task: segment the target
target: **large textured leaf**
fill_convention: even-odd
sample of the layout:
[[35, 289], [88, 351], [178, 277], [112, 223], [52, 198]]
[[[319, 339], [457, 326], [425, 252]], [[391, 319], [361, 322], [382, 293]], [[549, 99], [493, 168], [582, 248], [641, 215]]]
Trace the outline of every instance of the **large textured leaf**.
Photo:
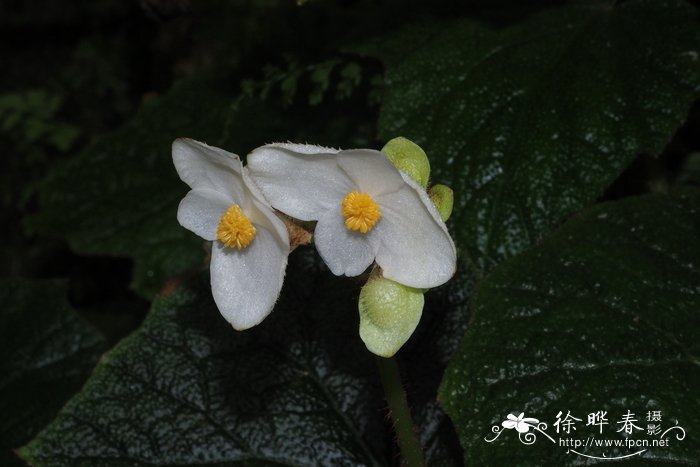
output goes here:
[[453, 185], [456, 201], [454, 220], [461, 253], [471, 259], [477, 270], [485, 270], [533, 244], [569, 215], [594, 201], [638, 153], [658, 154], [685, 117], [691, 101], [700, 94], [700, 24], [696, 10], [681, 0], [630, 0], [617, 5], [575, 6], [548, 11], [500, 31], [471, 20], [431, 23], [422, 27], [413, 26], [369, 53], [382, 57], [386, 65], [386, 93], [380, 118], [380, 135], [385, 140], [400, 134], [421, 144], [431, 157], [434, 180]]
[[[587, 461], [539, 435], [534, 446], [520, 444], [515, 430], [507, 430], [492, 444], [483, 439], [493, 437], [492, 426], [500, 427], [507, 414], [524, 414], [549, 424], [548, 434], [557, 436], [552, 425], [559, 410], [582, 419], [572, 437], [585, 440], [589, 434], [601, 439], [621, 439], [619, 420], [629, 410], [636, 415], [637, 425], [646, 430], [648, 411], [661, 411], [663, 431], [677, 423], [688, 433], [683, 441], [676, 439], [677, 430], [668, 434], [670, 447], [649, 447], [644, 453], [629, 460], [637, 465], [696, 465], [700, 448], [700, 420], [700, 342], [696, 337], [700, 324], [700, 194], [695, 192], [678, 195], [651, 195], [600, 205], [564, 225], [540, 246], [500, 265], [480, 284], [474, 306], [473, 319], [460, 350], [449, 367], [441, 389], [441, 400], [457, 427], [468, 465], [504, 465], [516, 457], [519, 465], [571, 465]], [[630, 454], [641, 449], [587, 447], [578, 450], [587, 455], [612, 457]], [[599, 435], [597, 427], [586, 427], [588, 412], [607, 411], [610, 425]], [[635, 438], [657, 438], [635, 430]]]
[[0, 414], [0, 449], [15, 448], [25, 443], [50, 421], [69, 398], [80, 389], [105, 347], [103, 339], [88, 325], [80, 319], [65, 299], [65, 287], [55, 282], [3, 279], [0, 283]]
[[157, 300], [143, 327], [105, 356], [82, 392], [68, 404], [54, 422], [21, 452], [34, 465], [68, 466], [175, 465], [372, 465], [386, 462], [383, 450], [388, 441], [382, 414], [381, 390], [376, 376], [374, 363], [358, 337], [357, 288], [352, 281], [340, 281], [303, 255], [295, 253], [283, 296], [275, 311], [259, 327], [240, 333], [233, 330], [218, 313], [212, 301], [206, 277], [184, 286], [169, 296]]

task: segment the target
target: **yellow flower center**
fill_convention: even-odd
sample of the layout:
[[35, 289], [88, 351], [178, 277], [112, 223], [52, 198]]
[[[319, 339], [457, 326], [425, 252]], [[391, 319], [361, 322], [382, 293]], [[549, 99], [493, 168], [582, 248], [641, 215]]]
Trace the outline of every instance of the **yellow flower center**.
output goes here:
[[342, 202], [342, 215], [346, 218], [345, 223], [346, 227], [351, 230], [359, 231], [364, 234], [371, 230], [380, 219], [382, 215], [379, 205], [372, 198], [368, 193], [359, 193], [355, 190], [346, 195]]
[[250, 220], [243, 212], [238, 204], [233, 204], [222, 216], [217, 229], [217, 238], [227, 247], [241, 249], [245, 248], [254, 240], [256, 233], [256, 229], [253, 225]]

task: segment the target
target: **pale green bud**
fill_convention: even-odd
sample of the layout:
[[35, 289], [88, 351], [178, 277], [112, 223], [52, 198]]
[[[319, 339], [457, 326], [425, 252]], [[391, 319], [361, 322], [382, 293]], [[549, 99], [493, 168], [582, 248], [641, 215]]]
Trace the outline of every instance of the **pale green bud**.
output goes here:
[[386, 155], [395, 167], [408, 175], [412, 178], [424, 188], [426, 188], [430, 174], [430, 164], [426, 154], [421, 147], [409, 140], [403, 137], [398, 137], [387, 142], [381, 151]]
[[443, 221], [446, 222], [449, 218], [453, 210], [454, 196], [453, 191], [449, 186], [438, 184], [431, 187], [428, 193], [430, 198], [437, 209]]
[[419, 289], [408, 287], [382, 277], [373, 277], [362, 289], [359, 299], [360, 324], [359, 329], [360, 336], [370, 352], [383, 357], [392, 357], [410, 337], [416, 328], [421, 317], [424, 304], [423, 292]]

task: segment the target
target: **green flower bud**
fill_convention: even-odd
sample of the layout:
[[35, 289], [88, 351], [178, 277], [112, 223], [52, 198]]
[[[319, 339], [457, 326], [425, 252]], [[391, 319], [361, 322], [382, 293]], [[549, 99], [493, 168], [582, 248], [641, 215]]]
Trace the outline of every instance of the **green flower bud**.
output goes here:
[[382, 277], [373, 277], [362, 289], [359, 299], [360, 324], [359, 329], [360, 336], [370, 352], [383, 357], [392, 357], [410, 337], [417, 326], [421, 316], [424, 304], [424, 296], [421, 290], [402, 285]]
[[451, 215], [453, 208], [454, 198], [453, 191], [450, 187], [440, 184], [432, 186], [428, 193], [430, 198], [437, 209], [443, 221], [447, 221]]
[[386, 155], [395, 167], [408, 175], [426, 189], [428, 181], [430, 175], [430, 165], [426, 154], [421, 147], [409, 140], [403, 137], [398, 137], [387, 142], [381, 151]]

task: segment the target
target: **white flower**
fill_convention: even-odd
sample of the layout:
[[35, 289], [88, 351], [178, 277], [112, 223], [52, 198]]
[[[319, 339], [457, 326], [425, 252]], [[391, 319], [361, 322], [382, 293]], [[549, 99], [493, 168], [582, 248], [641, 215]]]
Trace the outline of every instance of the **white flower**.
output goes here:
[[318, 252], [335, 275], [359, 276], [374, 260], [382, 268], [384, 277], [408, 286], [418, 288], [430, 288], [442, 284], [451, 278], [456, 269], [456, 250], [443, 221], [424, 189], [409, 177], [395, 168], [384, 154], [378, 151], [366, 149], [340, 151], [319, 146], [290, 144], [272, 144], [255, 149], [248, 157], [248, 166], [250, 175], [274, 208], [295, 218], [306, 221], [317, 220], [314, 239]]
[[276, 216], [249, 178], [237, 155], [190, 139], [177, 139], [172, 146], [173, 161], [180, 177], [192, 189], [180, 203], [177, 215], [180, 224], [206, 240], [213, 241], [211, 264], [211, 286], [214, 299], [222, 315], [237, 330], [247, 329], [260, 323], [271, 311], [278, 297], [282, 285], [289, 252], [289, 239], [285, 224]]
[[521, 414], [517, 417], [511, 414], [506, 415], [508, 420], [502, 421], [502, 426], [507, 429], [511, 429], [515, 428], [519, 433], [527, 433], [531, 427], [536, 426], [539, 422], [539, 420], [534, 418], [524, 418], [524, 413], [519, 413]]

